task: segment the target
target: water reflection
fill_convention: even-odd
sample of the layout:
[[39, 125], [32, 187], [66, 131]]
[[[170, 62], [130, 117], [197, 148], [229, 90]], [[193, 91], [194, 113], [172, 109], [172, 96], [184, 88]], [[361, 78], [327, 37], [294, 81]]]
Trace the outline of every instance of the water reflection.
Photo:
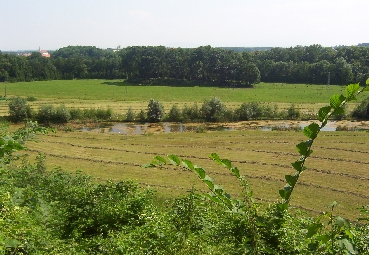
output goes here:
[[[146, 123], [142, 124], [130, 123], [117, 123], [107, 127], [102, 125], [97, 127], [92, 128], [84, 127], [80, 129], [83, 131], [105, 133], [112, 133], [128, 135], [134, 134], [139, 135], [150, 133], [162, 132], [166, 133], [183, 132], [199, 132], [199, 130], [224, 131], [259, 129], [259, 130], [268, 131], [280, 130], [285, 131], [297, 131], [302, 129], [312, 122], [271, 122], [265, 121], [263, 122], [248, 122], [224, 124], [214, 124], [206, 123], [208, 124], [178, 123], [167, 122], [159, 123]], [[335, 121], [331, 121], [320, 131], [352, 130], [364, 130], [357, 127], [353, 124], [349, 122], [342, 126]]]

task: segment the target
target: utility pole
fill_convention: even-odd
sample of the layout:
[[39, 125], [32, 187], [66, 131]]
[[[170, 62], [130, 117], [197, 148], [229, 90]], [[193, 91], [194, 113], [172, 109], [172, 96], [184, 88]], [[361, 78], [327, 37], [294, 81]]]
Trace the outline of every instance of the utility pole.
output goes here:
[[330, 84], [330, 72], [328, 72], [328, 79], [327, 84], [327, 88], [329, 88]]
[[4, 91], [5, 89], [4, 94], [4, 99], [6, 96], [6, 77], [4, 80]]

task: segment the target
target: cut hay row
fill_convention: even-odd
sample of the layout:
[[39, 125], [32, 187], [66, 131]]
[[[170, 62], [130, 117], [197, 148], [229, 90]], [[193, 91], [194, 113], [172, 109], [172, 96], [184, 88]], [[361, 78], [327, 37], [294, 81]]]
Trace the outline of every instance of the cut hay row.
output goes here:
[[[128, 150], [124, 149], [112, 148], [97, 146], [88, 146], [77, 144], [71, 143], [67, 143], [60, 141], [38, 141], [40, 142], [58, 144], [63, 145], [67, 145], [73, 147], [78, 147], [88, 149], [105, 150], [118, 152], [135, 153], [140, 153], [148, 155], [156, 156], [158, 154], [154, 152], [145, 152], [134, 150]], [[363, 180], [369, 180], [369, 177], [355, 175], [348, 173], [337, 172], [333, 171], [314, 168], [309, 167], [309, 171], [331, 175], [345, 176], [345, 177], [354, 179]], [[290, 165], [282, 164], [269, 164], [264, 162], [241, 160], [233, 160], [234, 163], [244, 164], [259, 165], [269, 165], [284, 168], [290, 169], [291, 167]], [[365, 162], [357, 160], [352, 160], [340, 158], [333, 158], [317, 156], [311, 156], [311, 158], [326, 160], [335, 161], [342, 161], [361, 164], [369, 164], [369, 162]], [[291, 155], [295, 157], [299, 156], [299, 154], [295, 153], [280, 152], [263, 150], [252, 150], [238, 149], [246, 152], [248, 151], [268, 153], [272, 154], [285, 155]], [[182, 155], [176, 155], [180, 157], [185, 157], [194, 160], [206, 160], [209, 158], [200, 157], [196, 156]], [[155, 147], [185, 147], [178, 145], [159, 145]], [[367, 153], [367, 152], [352, 150], [344, 150], [347, 151], [361, 153]], [[205, 147], [195, 146], [192, 148], [209, 148]], [[221, 149], [235, 150], [231, 148], [223, 148]], [[139, 144], [129, 144], [132, 145], [139, 146]], [[110, 161], [107, 163], [111, 163]]]
[[[39, 152], [44, 152], [50, 165], [54, 167], [61, 166], [63, 170], [72, 171], [80, 169], [96, 178], [117, 180], [126, 179], [132, 179], [140, 183], [145, 183], [158, 190], [160, 195], [168, 198], [186, 193], [193, 186], [203, 192], [207, 191], [194, 174], [177, 168], [149, 169], [142, 169], [141, 164], [150, 163], [154, 155], [178, 154], [181, 158], [186, 158], [199, 165], [205, 167], [207, 173], [232, 194], [239, 194], [240, 189], [236, 180], [228, 171], [217, 165], [208, 158], [209, 153], [216, 152], [222, 157], [230, 159], [248, 179], [255, 195], [261, 199], [278, 199], [278, 190], [284, 186], [284, 175], [294, 173], [290, 163], [295, 161], [298, 156], [295, 150], [294, 146], [304, 138], [301, 132], [293, 132], [233, 131], [231, 132], [220, 132], [198, 133], [135, 135], [102, 134], [82, 132], [60, 132], [40, 137], [41, 143], [29, 143], [30, 154], [35, 155]], [[308, 161], [307, 168], [300, 181], [295, 194], [296, 203], [312, 211], [318, 211], [325, 210], [325, 206], [336, 200], [340, 203], [338, 210], [348, 217], [355, 219], [358, 213], [355, 209], [366, 203], [368, 199], [369, 173], [368, 161], [365, 153], [368, 147], [369, 140], [366, 132], [335, 132], [322, 134], [321, 140], [314, 148], [314, 156]], [[312, 198], [311, 193], [319, 194], [318, 198]], [[166, 188], [162, 186], [175, 186], [179, 189]], [[335, 145], [337, 140], [341, 141], [339, 145]]]

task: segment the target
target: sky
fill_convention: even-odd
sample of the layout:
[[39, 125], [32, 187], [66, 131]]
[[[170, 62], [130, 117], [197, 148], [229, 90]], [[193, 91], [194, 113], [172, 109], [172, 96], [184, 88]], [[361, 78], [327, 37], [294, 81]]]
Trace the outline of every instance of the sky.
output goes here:
[[105, 49], [118, 47], [137, 46], [197, 47], [207, 45], [214, 47], [293, 47], [299, 45], [305, 46], [315, 44], [324, 46], [353, 45], [360, 43], [369, 43], [368, 23], [369, 0], [0, 0], [0, 51], [31, 50], [54, 50], [71, 45], [94, 46]]

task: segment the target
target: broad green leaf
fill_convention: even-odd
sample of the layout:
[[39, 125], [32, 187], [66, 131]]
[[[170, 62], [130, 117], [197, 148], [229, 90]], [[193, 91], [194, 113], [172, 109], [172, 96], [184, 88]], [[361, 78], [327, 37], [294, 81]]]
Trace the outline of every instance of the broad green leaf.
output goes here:
[[208, 186], [209, 189], [213, 191], [214, 189], [214, 184], [212, 178], [211, 178], [207, 175], [206, 174], [205, 178], [202, 179], [204, 183]]
[[316, 238], [324, 243], [328, 243], [326, 242], [330, 241], [331, 238], [330, 235], [321, 235]]
[[301, 155], [307, 155], [308, 153], [309, 147], [311, 146], [312, 142], [312, 140], [307, 140], [309, 141], [302, 142], [297, 145], [296, 146], [297, 150], [300, 154]]
[[215, 161], [220, 162], [221, 161], [219, 156], [217, 155], [219, 154], [213, 153], [209, 156], [209, 157]]
[[204, 179], [206, 175], [205, 170], [203, 168], [199, 167], [194, 167], [194, 170], [198, 175], [201, 179]]
[[369, 77], [366, 81], [366, 85], [368, 85], [369, 87]]
[[297, 176], [287, 175], [286, 174], [285, 178], [287, 182], [290, 186], [294, 186], [295, 185], [297, 180], [296, 177]]
[[158, 160], [158, 161], [163, 163], [165, 166], [166, 162], [166, 161], [163, 157], [159, 156], [155, 156], [154, 159]]
[[351, 84], [346, 87], [346, 91], [347, 99], [348, 101], [352, 100], [356, 100], [355, 96], [356, 92], [360, 89], [360, 87], [359, 83], [355, 84]]
[[343, 218], [339, 216], [337, 216], [335, 222], [336, 225], [341, 228], [342, 227], [346, 225], [347, 225], [347, 221]]
[[335, 109], [341, 106], [342, 102], [346, 99], [343, 95], [334, 94], [336, 95], [333, 95], [330, 99], [330, 103], [331, 107]]
[[344, 109], [345, 108], [339, 107], [333, 111], [332, 115], [340, 115], [345, 113]]
[[322, 224], [318, 223], [313, 223], [309, 225], [307, 229], [308, 231], [306, 237], [309, 238], [310, 238], [316, 234], [319, 230], [320, 229], [322, 228]]
[[292, 188], [292, 186], [288, 184], [286, 184], [283, 189], [288, 192], [291, 192]]
[[214, 192], [219, 195], [223, 196], [224, 195], [224, 191], [223, 188], [217, 185], [214, 185]]
[[283, 198], [284, 200], [288, 200], [290, 193], [290, 192], [285, 191], [287, 190], [282, 189], [278, 191], [280, 192], [279, 193], [282, 199]]
[[279, 193], [282, 198], [286, 200], [288, 200], [291, 194], [292, 187], [288, 184], [286, 185], [285, 185], [283, 189], [279, 190]]
[[231, 169], [232, 165], [230, 160], [226, 159], [222, 159], [221, 161], [222, 165], [228, 168], [229, 169]]
[[337, 240], [337, 242], [341, 249], [345, 249], [344, 248], [350, 253], [348, 254], [358, 254], [354, 249], [353, 245], [348, 239], [344, 238], [345, 239], [341, 239]]
[[177, 157], [179, 156], [173, 155], [168, 155], [168, 158], [173, 165], [180, 165], [181, 162], [179, 158]]
[[194, 170], [195, 168], [191, 161], [187, 160], [182, 160], [182, 163], [184, 167], [190, 169], [190, 170]]
[[209, 193], [204, 195], [214, 202], [215, 202], [219, 204], [223, 204], [223, 203], [218, 197], [211, 193]]
[[292, 164], [293, 168], [297, 171], [300, 172], [302, 171], [302, 167], [303, 161], [298, 160], [293, 163]]
[[325, 106], [327, 107], [323, 107], [319, 109], [318, 113], [318, 117], [319, 121], [323, 122], [327, 116], [329, 112], [330, 112], [332, 108], [329, 106]]
[[279, 203], [278, 202], [277, 207], [279, 210], [279, 211], [283, 211], [282, 212], [287, 210], [288, 208], [288, 204], [286, 203]]
[[317, 135], [320, 130], [320, 128], [318, 124], [314, 123], [311, 124], [305, 127], [303, 131], [305, 135], [306, 136], [311, 139], [313, 140], [315, 139]]
[[240, 177], [239, 171], [237, 167], [232, 167], [231, 170], [237, 178], [241, 178]]

